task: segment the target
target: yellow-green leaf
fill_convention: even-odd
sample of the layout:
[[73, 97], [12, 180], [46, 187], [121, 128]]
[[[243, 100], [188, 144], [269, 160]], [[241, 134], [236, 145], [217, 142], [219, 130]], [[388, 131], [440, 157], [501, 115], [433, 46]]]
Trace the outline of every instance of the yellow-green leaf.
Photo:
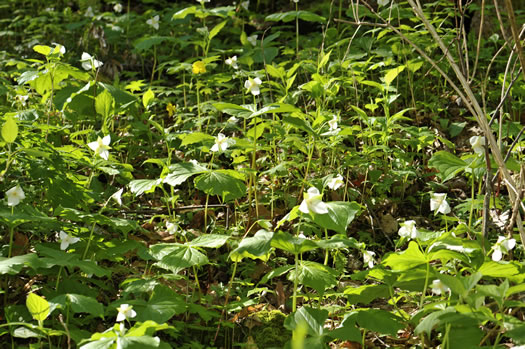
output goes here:
[[8, 117], [1, 129], [1, 135], [5, 142], [9, 143], [13, 143], [17, 137], [18, 133], [18, 127], [16, 122], [12, 117]]
[[43, 54], [41, 55], [47, 56], [52, 52], [52, 48], [48, 46], [44, 45], [37, 45], [33, 47], [33, 50], [38, 53]]
[[149, 90], [145, 92], [142, 99], [143, 105], [146, 109], [148, 107], [151, 102], [155, 97], [154, 93], [151, 89], [147, 89]]
[[386, 84], [389, 85], [393, 82], [393, 81], [405, 68], [404, 64], [403, 66], [399, 66], [393, 69], [388, 70], [384, 78]]
[[47, 300], [33, 293], [31, 293], [27, 296], [26, 305], [33, 318], [38, 321], [44, 321], [48, 316], [50, 312], [50, 306]]

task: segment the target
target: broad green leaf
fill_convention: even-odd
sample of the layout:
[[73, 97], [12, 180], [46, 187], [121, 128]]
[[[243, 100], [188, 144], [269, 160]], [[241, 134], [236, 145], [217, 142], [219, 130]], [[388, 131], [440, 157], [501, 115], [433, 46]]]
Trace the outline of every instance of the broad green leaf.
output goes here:
[[484, 276], [494, 277], [501, 278], [511, 276], [519, 273], [519, 267], [515, 264], [511, 262], [503, 262], [487, 261], [477, 270]]
[[194, 133], [180, 135], [179, 137], [181, 140], [181, 146], [185, 146], [191, 144], [198, 143], [207, 140], [213, 140], [216, 138], [212, 136], [205, 133], [199, 132], [192, 132]]
[[237, 117], [247, 118], [251, 116], [253, 112], [254, 111], [245, 107], [230, 103], [219, 102], [217, 103], [213, 103], [212, 105], [220, 111], [229, 115], [231, 115]]
[[273, 269], [269, 272], [260, 280], [259, 284], [264, 284], [275, 277], [278, 277], [290, 271], [290, 270], [295, 268], [295, 266], [293, 265], [287, 265], [279, 267]]
[[129, 187], [131, 192], [137, 196], [138, 196], [146, 192], [146, 193], [153, 192], [158, 185], [161, 184], [162, 180], [158, 179], [154, 180], [145, 179], [142, 179], [138, 180], [134, 180], [129, 183]]
[[52, 49], [52, 48], [46, 45], [35, 45], [33, 48], [34, 51], [41, 54], [45, 56], [47, 56], [51, 53]]
[[158, 45], [165, 41], [174, 41], [174, 38], [167, 36], [145, 36], [134, 41], [133, 45], [137, 51], [145, 51], [149, 50], [152, 46]]
[[228, 21], [226, 20], [225, 20], [216, 25], [209, 33], [208, 41], [209, 39], [210, 41], [221, 31]]
[[305, 21], [312, 22], [326, 23], [326, 19], [323, 17], [308, 11], [299, 10], [301, 11], [290, 11], [282, 13], [277, 13], [266, 16], [265, 21], [278, 21], [289, 22], [295, 20], [296, 16]]
[[0, 257], [0, 274], [7, 274], [14, 275], [20, 272], [25, 266], [29, 266], [33, 268], [39, 267], [40, 265], [38, 256], [34, 253], [27, 254], [8, 258]]
[[296, 107], [292, 105], [283, 103], [274, 103], [276, 104], [271, 104], [264, 107], [254, 112], [250, 117], [254, 117], [269, 113], [286, 113], [299, 112], [300, 110]]
[[402, 319], [391, 313], [391, 312], [379, 309], [369, 308], [367, 309], [363, 309], [359, 311], [356, 317], [356, 320], [360, 327], [382, 334], [388, 334], [394, 337], [396, 337], [398, 331], [406, 326], [402, 323]]
[[227, 201], [245, 196], [246, 194], [246, 186], [244, 181], [240, 180], [218, 170], [219, 171], [211, 171], [200, 175], [194, 179], [195, 187], [209, 195], [220, 195], [224, 201]]
[[229, 238], [230, 237], [225, 235], [211, 234], [205, 234], [207, 235], [202, 235], [193, 240], [189, 243], [192, 246], [199, 247], [214, 248], [218, 248], [224, 245]]
[[421, 251], [418, 245], [415, 241], [410, 241], [407, 250], [397, 253], [392, 253], [387, 257], [383, 260], [383, 264], [390, 267], [394, 270], [403, 271], [409, 270], [422, 264], [429, 262], [426, 257]]
[[81, 260], [79, 254], [67, 253], [63, 251], [48, 247], [39, 244], [35, 246], [37, 253], [43, 257], [39, 260], [43, 263], [43, 267], [50, 268], [56, 265], [72, 268], [79, 268], [82, 272], [100, 277], [107, 277], [112, 274], [110, 270], [97, 265], [94, 261], [88, 260]]
[[[165, 285], [157, 285], [152, 292], [148, 293], [152, 295], [147, 302], [141, 303], [133, 303], [133, 307], [136, 311], [137, 315], [133, 320], [141, 322], [145, 322], [149, 321], [152, 326], [155, 327], [152, 322], [162, 329], [162, 328], [159, 324], [164, 324], [174, 316], [183, 313], [187, 310], [187, 304], [183, 297], [178, 294]], [[151, 332], [152, 329], [145, 327], [135, 329], [127, 335], [138, 336], [145, 335], [147, 331]]]
[[352, 237], [348, 238], [345, 234], [337, 234], [328, 239], [321, 240], [316, 243], [320, 248], [327, 249], [335, 249], [350, 248], [354, 248], [359, 249], [359, 244], [356, 239]]
[[348, 300], [351, 304], [368, 304], [374, 300], [378, 298], [386, 298], [390, 296], [389, 286], [381, 284], [373, 284], [371, 285], [364, 285], [357, 287], [352, 286], [348, 287], [344, 290], [344, 294], [347, 296]]
[[468, 165], [467, 163], [454, 155], [448, 152], [444, 151], [440, 151], [435, 153], [429, 161], [429, 167], [432, 167], [438, 170], [437, 176], [444, 182], [449, 180], [456, 176], [460, 172], [464, 170]]
[[115, 106], [115, 101], [112, 95], [106, 90], [103, 91], [103, 92], [98, 95], [95, 99], [95, 108], [97, 113], [101, 115], [105, 119], [109, 117], [110, 117], [114, 110]]
[[50, 312], [50, 306], [49, 302], [42, 297], [37, 295], [31, 292], [27, 297], [26, 301], [26, 305], [33, 318], [34, 319], [40, 322], [45, 320], [48, 316]]
[[185, 163], [180, 163], [169, 166], [170, 173], [163, 179], [163, 182], [168, 184], [172, 186], [176, 186], [181, 184], [185, 182], [188, 178], [196, 174], [199, 174], [207, 171], [207, 169], [201, 165], [190, 162]]
[[150, 89], [148, 89], [144, 94], [142, 98], [142, 101], [144, 108], [148, 108], [149, 104], [154, 100], [155, 96], [154, 92]]
[[160, 262], [156, 264], [163, 268], [177, 272], [188, 267], [204, 265], [208, 263], [208, 258], [201, 252], [197, 249], [190, 246], [175, 244], [157, 244], [150, 247], [150, 253]]
[[196, 6], [193, 6], [180, 10], [174, 14], [173, 13], [172, 20], [181, 19], [185, 18], [186, 16], [190, 14], [194, 14], [199, 11]]
[[322, 69], [327, 63], [329, 61], [332, 50], [327, 53], [326, 54], [322, 52], [322, 56], [321, 61], [320, 61], [318, 66], [318, 70]]
[[55, 303], [60, 305], [64, 309], [69, 306], [71, 306], [71, 309], [75, 315], [75, 313], [87, 313], [92, 315], [98, 317], [104, 318], [104, 310], [103, 305], [98, 302], [95, 298], [83, 295], [77, 294], [62, 294], [50, 300], [50, 303]]
[[269, 256], [273, 234], [273, 232], [264, 230], [260, 230], [252, 237], [244, 238], [239, 244], [237, 248], [230, 253], [229, 257], [232, 261], [236, 262], [240, 262], [243, 258], [247, 257], [253, 259], [260, 259], [266, 261]]
[[324, 328], [324, 324], [328, 316], [328, 311], [323, 309], [317, 309], [304, 306], [302, 307], [294, 313], [290, 314], [286, 319], [284, 325], [286, 328], [293, 331], [295, 329], [302, 323], [307, 324], [307, 334], [311, 336], [323, 336], [325, 333]]
[[[137, 337], [154, 334], [156, 331], [170, 328], [174, 328], [164, 323], [160, 324], [154, 321], [150, 320], [146, 320], [146, 321], [136, 324], [126, 333], [127, 335]], [[167, 296], [176, 297], [177, 295], [176, 293], [170, 290], [167, 287], [163, 286], [161, 290], [161, 288], [156, 289], [156, 295], [153, 295], [154, 299], [159, 296], [162, 297]], [[158, 292], [159, 290], [166, 291], [171, 291], [166, 293], [162, 292]]]
[[[310, 261], [303, 260], [299, 262], [297, 274], [299, 283], [315, 289], [319, 294], [323, 294], [326, 289], [333, 286], [337, 283], [335, 271], [331, 268], [322, 264]], [[288, 280], [293, 281], [296, 275], [296, 270], [292, 269], [288, 274]]]
[[307, 120], [296, 117], [289, 116], [285, 116], [282, 120], [283, 122], [288, 124], [298, 129], [306, 132], [310, 134], [310, 135], [317, 136], [317, 134], [313, 129], [309, 122]]
[[2, 137], [6, 143], [12, 143], [16, 140], [18, 133], [18, 129], [17, 122], [11, 117], [7, 117], [7, 118], [2, 127], [1, 132]]
[[308, 239], [299, 237], [295, 237], [291, 235], [287, 232], [280, 231], [274, 234], [271, 244], [272, 247], [280, 249], [288, 252], [293, 254], [297, 254], [302, 253], [318, 248], [316, 243]]
[[269, 75], [275, 78], [279, 79], [283, 79], [284, 77], [284, 71], [281, 71], [282, 67], [281, 69], [275, 67], [275, 66], [268, 64], [265, 67], [268, 72]]
[[454, 308], [448, 306], [448, 308], [434, 312], [427, 316], [421, 321], [419, 323], [413, 332], [418, 335], [422, 333], [426, 333], [430, 337], [431, 332], [434, 328], [442, 323], [440, 317], [444, 315], [457, 312]]
[[254, 133], [256, 132], [255, 136], [257, 140], [258, 139], [265, 133], [265, 130], [270, 128], [270, 123], [264, 122], [262, 122], [253, 127], [246, 132], [246, 136], [253, 139], [254, 137]]
[[354, 202], [332, 201], [334, 202], [327, 202], [328, 213], [324, 214], [312, 214], [313, 221], [320, 226], [326, 229], [332, 230], [342, 234], [346, 233], [347, 227], [354, 219], [356, 214], [360, 212], [360, 205]]
[[107, 349], [111, 348], [116, 340], [116, 334], [113, 334], [111, 338], [104, 337], [100, 337], [96, 339], [92, 338], [97, 334], [94, 334], [91, 338], [93, 341], [84, 345], [80, 346], [80, 349]]
[[395, 68], [388, 70], [384, 77], [385, 83], [388, 85], [390, 85], [393, 81], [405, 68], [404, 64]]

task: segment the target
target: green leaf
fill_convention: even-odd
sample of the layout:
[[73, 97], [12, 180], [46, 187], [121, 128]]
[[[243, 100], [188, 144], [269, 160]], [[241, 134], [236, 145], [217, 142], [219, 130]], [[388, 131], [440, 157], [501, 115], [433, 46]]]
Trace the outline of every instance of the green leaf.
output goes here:
[[156, 324], [164, 324], [174, 316], [183, 313], [187, 310], [187, 305], [183, 297], [178, 294], [165, 285], [157, 285], [152, 292], [149, 292], [151, 295], [150, 299], [144, 304], [134, 303], [132, 307], [136, 310], [137, 315], [133, 320], [141, 322], [145, 322], [150, 321], [150, 325], [153, 321], [157, 326], [144, 327], [135, 329], [130, 334], [128, 331], [127, 335], [138, 336], [150, 333], [157, 328], [154, 327], [161, 327]]
[[1, 132], [2, 137], [6, 143], [12, 143], [16, 140], [18, 133], [18, 128], [17, 123], [13, 118], [9, 116], [4, 123], [2, 127]]
[[396, 338], [398, 330], [399, 330], [405, 327], [403, 323], [402, 324], [402, 319], [387, 311], [379, 309], [367, 308], [369, 309], [365, 309], [359, 310], [358, 314], [356, 318], [357, 323], [362, 327], [375, 332], [382, 334], [388, 334]]
[[230, 253], [229, 257], [232, 261], [236, 262], [240, 262], [243, 258], [247, 257], [253, 259], [260, 259], [265, 261], [268, 259], [271, 246], [271, 242], [273, 237], [273, 232], [264, 230], [260, 230], [252, 237], [244, 238], [239, 244], [237, 248]]
[[95, 99], [95, 108], [97, 113], [101, 115], [105, 119], [106, 119], [111, 116], [114, 110], [115, 106], [115, 101], [112, 95], [106, 90], [103, 91], [103, 92], [98, 95]]
[[282, 121], [298, 129], [306, 132], [311, 135], [316, 136], [317, 136], [317, 134], [313, 129], [309, 122], [306, 120], [301, 118], [289, 116], [285, 116]]
[[395, 68], [388, 70], [385, 76], [384, 77], [385, 83], [388, 85], [390, 85], [393, 81], [405, 68], [404, 64]]
[[98, 317], [104, 318], [104, 310], [103, 305], [98, 302], [95, 298], [83, 295], [77, 294], [62, 294], [50, 300], [50, 303], [55, 303], [61, 305], [65, 310], [67, 306], [71, 305], [71, 310], [75, 313], [87, 313], [92, 315]]
[[207, 235], [202, 235], [193, 240], [189, 243], [191, 246], [198, 247], [214, 248], [218, 248], [224, 245], [229, 238], [230, 237], [225, 235], [211, 234], [205, 234]]
[[302, 307], [294, 313], [290, 314], [285, 320], [284, 327], [292, 331], [298, 327], [302, 323], [307, 325], [307, 334], [313, 336], [324, 336], [324, 324], [328, 316], [328, 311], [323, 309], [316, 309], [304, 306]]
[[348, 300], [351, 304], [368, 304], [374, 300], [378, 298], [384, 298], [390, 296], [389, 286], [381, 284], [374, 284], [372, 285], [365, 285], [357, 287], [352, 286], [348, 287], [344, 290], [344, 294], [347, 296]]
[[278, 21], [289, 22], [295, 20], [296, 16], [305, 21], [312, 22], [326, 23], [326, 19], [323, 17], [308, 11], [299, 10], [301, 11], [291, 11], [280, 13], [273, 14], [266, 16], [265, 21]]
[[9, 258], [0, 257], [0, 274], [8, 274], [13, 275], [19, 273], [23, 267], [28, 266], [35, 268], [40, 266], [39, 258], [34, 252], [29, 254], [22, 255]]
[[150, 89], [148, 89], [144, 94], [142, 98], [142, 101], [144, 108], [147, 108], [152, 101], [154, 100], [155, 96], [154, 92]]
[[242, 197], [246, 195], [246, 186], [244, 182], [227, 174], [220, 170], [215, 171], [211, 171], [200, 175], [194, 179], [195, 187], [209, 195], [220, 195], [224, 201], [228, 201]]
[[359, 244], [356, 239], [352, 237], [348, 238], [345, 234], [337, 234], [328, 239], [321, 240], [316, 243], [320, 248], [327, 249], [333, 249], [354, 248], [359, 249]]
[[313, 214], [313, 221], [320, 226], [326, 229], [332, 230], [345, 235], [348, 225], [354, 220], [356, 214], [360, 211], [360, 205], [354, 202], [333, 201], [326, 203], [328, 210], [328, 214]]
[[392, 268], [393, 270], [404, 271], [412, 269], [422, 264], [426, 264], [428, 261], [425, 255], [421, 251], [418, 245], [415, 241], [410, 241], [408, 247], [405, 251], [397, 253], [393, 253], [389, 255], [383, 260], [383, 264]]
[[484, 276], [494, 277], [501, 278], [511, 276], [519, 273], [519, 267], [515, 264], [511, 262], [503, 262], [487, 261], [481, 265], [481, 267], [477, 270]]
[[468, 164], [464, 161], [452, 154], [448, 152], [444, 151], [440, 151], [435, 153], [429, 161], [429, 167], [432, 167], [438, 170], [437, 176], [444, 182], [451, 179], [456, 176], [459, 172], [464, 171]]
[[199, 10], [198, 10], [196, 6], [193, 6], [180, 10], [174, 14], [173, 13], [172, 20], [180, 19], [184, 19], [187, 15], [192, 14], [194, 14], [201, 11]]
[[162, 183], [160, 179], [151, 180], [147, 179], [141, 179], [139, 180], [134, 180], [129, 183], [129, 187], [131, 192], [137, 196], [138, 196], [144, 193], [144, 192], [148, 193], [153, 192], [158, 185]]
[[149, 50], [152, 46], [158, 45], [165, 41], [174, 41], [174, 38], [167, 36], [148, 36], [137, 39], [133, 43], [133, 45], [137, 51], [145, 51]]
[[150, 247], [150, 252], [155, 259], [159, 260], [158, 266], [176, 272], [189, 267], [208, 264], [208, 258], [201, 252], [197, 249], [190, 246], [175, 244], [157, 244]]
[[181, 140], [181, 146], [185, 146], [191, 144], [198, 143], [207, 140], [213, 140], [216, 138], [212, 136], [205, 133], [199, 132], [192, 132], [194, 133], [180, 135], [179, 137]]
[[206, 168], [198, 164], [195, 164], [191, 162], [186, 163], [180, 163], [169, 166], [170, 171], [168, 175], [163, 179], [163, 182], [168, 184], [172, 186], [176, 186], [181, 184], [185, 182], [188, 178], [196, 174], [207, 172]]
[[293, 236], [287, 232], [280, 231], [275, 233], [271, 243], [272, 247], [280, 249], [288, 252], [293, 254], [297, 254], [302, 253], [318, 248], [317, 244], [310, 240], [304, 238], [298, 237]]
[[221, 31], [228, 21], [226, 20], [222, 22], [221, 22], [214, 27], [209, 33], [209, 38], [207, 39], [211, 41], [220, 31]]
[[220, 111], [229, 115], [231, 115], [237, 117], [247, 118], [251, 116], [253, 112], [254, 111], [245, 107], [230, 103], [226, 103], [220, 102], [218, 103], [213, 103], [212, 105]]
[[50, 306], [49, 302], [42, 297], [37, 295], [31, 292], [27, 297], [26, 301], [26, 305], [33, 318], [34, 319], [40, 322], [45, 320], [48, 316], [50, 312]]
[[34, 51], [41, 54], [45, 56], [47, 56], [51, 53], [52, 49], [51, 47], [44, 45], [35, 45], [33, 48]]
[[[315, 289], [319, 294], [323, 294], [326, 289], [336, 284], [337, 283], [335, 270], [329, 267], [315, 262], [303, 260], [299, 262], [297, 273], [299, 283]], [[288, 274], [288, 280], [293, 281], [296, 275], [296, 270], [292, 269]]]
[[421, 321], [419, 323], [413, 332], [418, 335], [422, 333], [426, 333], [429, 337], [434, 327], [435, 327], [442, 323], [440, 317], [444, 315], [457, 312], [454, 308], [448, 306], [448, 308], [434, 312], [427, 316]]

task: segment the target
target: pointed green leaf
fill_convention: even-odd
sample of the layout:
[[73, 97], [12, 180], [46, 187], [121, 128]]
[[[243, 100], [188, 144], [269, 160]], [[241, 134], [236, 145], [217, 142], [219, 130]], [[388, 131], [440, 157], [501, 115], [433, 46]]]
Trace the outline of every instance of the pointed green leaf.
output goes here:
[[452, 154], [448, 152], [444, 151], [440, 151], [435, 153], [429, 161], [429, 167], [432, 167], [438, 170], [437, 176], [444, 182], [456, 176], [459, 172], [464, 171], [468, 164], [464, 161]]
[[[315, 289], [319, 294], [323, 294], [326, 289], [333, 286], [337, 283], [335, 271], [329, 267], [315, 262], [302, 260], [299, 263], [297, 274], [299, 283]], [[292, 269], [288, 274], [288, 280], [293, 281], [296, 275], [296, 270]]]
[[386, 84], [389, 85], [393, 82], [393, 81], [405, 68], [404, 64], [395, 68], [388, 70], [384, 78]]
[[324, 324], [328, 316], [328, 311], [323, 309], [317, 309], [304, 306], [302, 307], [294, 313], [290, 314], [286, 319], [284, 324], [285, 328], [293, 331], [295, 329], [302, 323], [307, 324], [307, 333], [311, 336], [323, 336], [325, 333], [324, 328]]
[[239, 244], [237, 248], [230, 253], [229, 257], [232, 261], [236, 262], [240, 262], [245, 257], [256, 259], [267, 260], [269, 256], [273, 234], [273, 232], [268, 231], [264, 230], [260, 230], [252, 237], [244, 238]]
[[114, 110], [115, 106], [115, 101], [112, 95], [106, 90], [103, 91], [103, 92], [98, 95], [95, 99], [95, 107], [97, 114], [101, 115], [101, 116], [105, 119], [111, 116]]
[[205, 234], [207, 235], [202, 235], [193, 240], [189, 243], [191, 246], [198, 247], [214, 248], [218, 248], [224, 245], [229, 238], [230, 237], [225, 235], [211, 234]]
[[212, 136], [205, 133], [199, 132], [192, 132], [194, 133], [180, 135], [179, 137], [181, 140], [181, 146], [184, 146], [192, 144], [201, 142], [207, 140], [213, 140], [216, 138]]
[[9, 116], [2, 126], [1, 133], [2, 137], [6, 143], [12, 143], [16, 140], [18, 133], [18, 128], [17, 123], [13, 118]]
[[375, 332], [382, 334], [388, 334], [394, 337], [396, 337], [398, 331], [406, 326], [402, 323], [402, 319], [387, 311], [379, 309], [368, 308], [359, 311], [355, 321], [362, 327]]
[[195, 178], [194, 183], [197, 188], [207, 194], [212, 195], [218, 195], [222, 196], [223, 200], [227, 201], [242, 197], [246, 195], [246, 186], [244, 182], [227, 174], [219, 170], [217, 171], [212, 171], [202, 174]]
[[49, 302], [42, 297], [37, 295], [31, 292], [27, 297], [26, 301], [26, 305], [33, 318], [38, 321], [44, 321], [48, 316], [50, 312], [50, 307]]
[[65, 310], [67, 306], [71, 306], [71, 310], [75, 313], [87, 313], [92, 315], [98, 317], [104, 318], [104, 309], [101, 303], [100, 303], [94, 298], [83, 295], [77, 294], [62, 294], [52, 299], [49, 303], [56, 303], [61, 305]]
[[378, 298], [384, 298], [390, 296], [389, 286], [382, 284], [374, 284], [372, 285], [365, 285], [357, 287], [352, 286], [348, 287], [344, 290], [344, 294], [348, 297], [348, 301], [352, 304], [368, 304], [374, 300]]
[[428, 261], [425, 255], [421, 251], [418, 245], [415, 241], [410, 241], [408, 248], [404, 251], [397, 253], [393, 253], [389, 255], [383, 260], [383, 264], [390, 267], [394, 270], [404, 271], [412, 269], [422, 264], [426, 264]]
[[503, 262], [487, 261], [480, 267], [478, 271], [484, 276], [495, 277], [501, 278], [510, 276], [515, 275], [519, 273], [519, 267], [515, 264], [511, 262]]
[[226, 20], [222, 22], [221, 22], [218, 24], [210, 31], [208, 40], [210, 40], [210, 41], [221, 31], [228, 21]]
[[157, 186], [161, 183], [160, 179], [153, 180], [145, 179], [141, 179], [139, 180], [134, 180], [129, 183], [129, 187], [131, 192], [137, 196], [138, 196], [146, 192], [146, 193], [153, 192]]
[[188, 178], [196, 174], [199, 174], [207, 171], [207, 169], [199, 164], [195, 164], [191, 162], [186, 163], [180, 163], [169, 166], [170, 173], [163, 179], [163, 182], [168, 184], [172, 186], [176, 186], [181, 184], [185, 182]]
[[312, 241], [305, 238], [292, 236], [287, 232], [280, 231], [275, 233], [271, 243], [272, 247], [280, 249], [288, 252], [293, 254], [297, 254], [302, 253], [318, 248], [317, 244]]
[[155, 97], [154, 92], [150, 89], [148, 89], [144, 94], [142, 98], [142, 101], [144, 108], [147, 108], [151, 102], [152, 102]]
[[345, 234], [348, 226], [354, 220], [355, 216], [360, 210], [360, 205], [354, 202], [332, 201], [334, 202], [327, 202], [328, 213], [324, 214], [313, 214], [313, 221], [323, 228], [335, 231], [342, 234]]

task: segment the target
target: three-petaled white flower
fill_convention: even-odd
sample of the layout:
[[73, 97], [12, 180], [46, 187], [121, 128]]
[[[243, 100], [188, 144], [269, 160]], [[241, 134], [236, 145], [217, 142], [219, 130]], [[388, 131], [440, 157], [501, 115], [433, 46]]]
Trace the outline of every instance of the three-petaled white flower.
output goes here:
[[121, 188], [121, 189], [114, 193], [111, 197], [111, 199], [114, 199], [121, 207], [122, 203], [121, 196], [123, 192], [124, 188]]
[[178, 225], [174, 223], [168, 222], [166, 222], [166, 226], [167, 230], [170, 235], [174, 235], [177, 231], [178, 229]]
[[492, 258], [493, 261], [499, 261], [502, 259], [503, 255], [507, 253], [514, 248], [516, 244], [516, 240], [512, 238], [510, 239], [504, 236], [500, 236], [499, 235], [498, 240], [494, 246], [492, 248], [493, 251]]
[[450, 207], [446, 199], [447, 194], [445, 193], [433, 193], [431, 194], [431, 198], [430, 205], [431, 211], [435, 211], [439, 213], [446, 214], [450, 213], [451, 211]]
[[322, 195], [316, 187], [310, 187], [306, 193], [304, 193], [304, 198], [302, 202], [299, 207], [299, 210], [304, 213], [309, 213], [324, 214], [328, 213], [328, 206], [322, 200]]
[[96, 155], [98, 155], [103, 158], [103, 159], [108, 160], [109, 156], [109, 149], [111, 149], [109, 146], [111, 139], [110, 140], [110, 135], [108, 135], [102, 138], [98, 137], [97, 141], [92, 142], [88, 143], [88, 146], [94, 151]]
[[126, 319], [135, 317], [137, 315], [136, 313], [129, 304], [121, 304], [121, 306], [117, 308], [118, 312], [118, 314], [116, 320], [118, 322], [126, 320]]
[[215, 140], [215, 144], [212, 146], [211, 151], [214, 152], [222, 151], [226, 151], [229, 146], [234, 144], [235, 142], [234, 140], [227, 137], [223, 134], [219, 133]]
[[432, 292], [437, 295], [441, 295], [443, 293], [450, 291], [450, 288], [444, 284], [441, 280], [437, 279], [434, 279], [432, 283]]
[[481, 136], [473, 136], [469, 139], [470, 145], [471, 143], [472, 148], [476, 154], [482, 155], [484, 154], [485, 138]]
[[368, 265], [369, 268], [373, 268], [375, 260], [374, 257], [376, 252], [364, 250], [363, 252], [362, 250], [363, 255], [363, 259], [364, 263]]
[[235, 69], [238, 69], [237, 58], [237, 56], [233, 56], [225, 60], [225, 64], [230, 66]]
[[8, 206], [14, 206], [18, 205], [21, 201], [25, 199], [25, 194], [21, 187], [18, 185], [6, 191], [6, 194], [8, 202]]
[[61, 250], [66, 250], [69, 246], [70, 244], [74, 244], [78, 242], [81, 239], [74, 237], [73, 237], [61, 230], [59, 234], [61, 242], [60, 247]]
[[85, 52], [83, 52], [81, 58], [82, 67], [86, 70], [89, 70], [96, 69], [103, 65], [103, 62], [97, 60], [89, 54]]
[[329, 122], [328, 120], [329, 130], [330, 131], [338, 131], [338, 121], [336, 116], [334, 116]]
[[89, 6], [86, 10], [86, 11], [84, 15], [86, 17], [93, 17], [94, 15], [94, 14], [93, 10], [91, 6]]
[[335, 190], [336, 190], [342, 186], [344, 185], [344, 181], [342, 175], [339, 174], [335, 177], [334, 177], [328, 181], [327, 185], [330, 189]]
[[247, 40], [252, 46], [256, 46], [257, 40], [258, 35], [254, 34], [255, 35], [252, 35], [248, 37], [247, 36]]
[[400, 228], [398, 232], [399, 236], [403, 237], [407, 237], [413, 239], [414, 239], [418, 238], [419, 234], [416, 228], [416, 222], [413, 220], [408, 220], [403, 223], [400, 224]]
[[122, 12], [123, 8], [122, 4], [118, 3], [116, 3], [113, 8], [115, 12], [120, 13]]
[[244, 85], [247, 90], [247, 92], [251, 92], [254, 95], [258, 95], [260, 94], [260, 90], [259, 86], [263, 83], [262, 82], [259, 78], [253, 78], [255, 79], [248, 78], [250, 79], [246, 80]]
[[378, 0], [377, 2], [380, 8], [381, 7], [388, 5], [390, 2], [390, 0]]
[[147, 24], [151, 26], [155, 29], [158, 30], [159, 28], [159, 15], [157, 15], [153, 17], [146, 21]]

